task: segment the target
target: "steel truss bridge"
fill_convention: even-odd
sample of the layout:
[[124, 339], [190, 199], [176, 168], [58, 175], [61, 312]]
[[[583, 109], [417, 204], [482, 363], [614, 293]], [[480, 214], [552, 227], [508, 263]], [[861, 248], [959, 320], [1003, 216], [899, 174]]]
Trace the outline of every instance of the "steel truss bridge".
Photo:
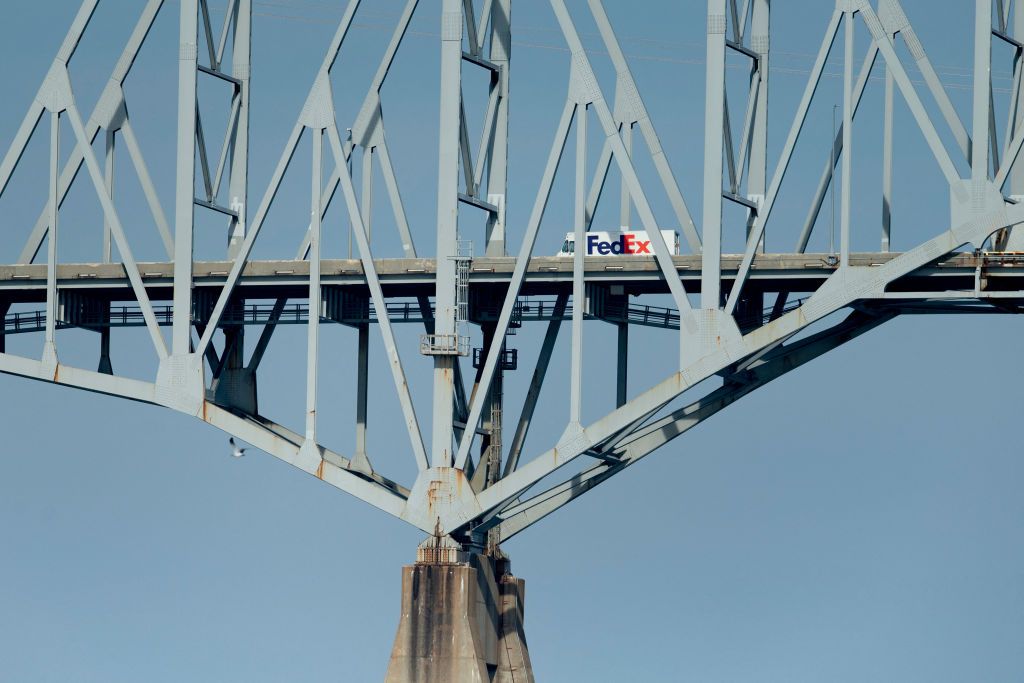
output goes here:
[[[163, 207], [132, 122], [124, 85], [166, 3], [148, 0], [99, 100], [86, 110], [74, 94], [69, 66], [92, 19], [100, 0], [84, 0], [0, 165], [0, 192], [6, 191], [33, 136], [49, 136], [48, 198], [34, 226], [4, 226], [22, 250], [16, 262], [0, 266], [1, 337], [37, 334], [39, 354], [0, 353], [1, 372], [154, 404], [194, 416], [424, 531], [434, 551], [497, 553], [498, 546], [766, 383], [902, 314], [1019, 314], [1024, 298], [1024, 168], [1017, 163], [1024, 140], [1024, 0], [976, 0], [971, 111], [954, 106], [899, 0], [837, 0], [795, 111], [770, 117], [771, 0], [710, 0], [693, 16], [707, 25], [703, 187], [681, 187], [601, 0], [549, 0], [568, 53], [564, 105], [551, 119], [552, 141], [535, 196], [509, 195], [509, 120], [512, 113], [512, 0], [407, 0], [354, 120], [340, 121], [335, 108], [339, 55], [363, 2], [350, 0], [308, 92], [268, 184], [249, 183], [252, 0], [230, 0], [224, 24], [215, 24], [206, 0], [179, 0], [178, 108], [170, 135], [177, 139], [175, 205]], [[415, 13], [435, 16], [441, 37], [438, 105], [436, 218], [410, 220], [389, 143], [382, 90]], [[894, 101], [901, 97], [931, 153], [930, 163], [948, 185], [949, 219], [913, 248], [891, 252], [894, 154]], [[839, 124], [802, 226], [771, 221], [831, 53], [843, 67]], [[600, 201], [617, 203], [623, 221], [649, 232], [651, 257], [553, 257], [534, 252], [550, 200], [571, 202], [575, 244], [583, 244]], [[356, 414], [350, 417], [354, 445], [323, 444], [318, 436], [321, 325], [347, 325], [358, 339]], [[306, 325], [305, 423], [291, 428], [260, 412], [256, 377], [278, 326]], [[400, 409], [417, 478], [399, 482], [373, 461], [367, 442], [369, 419], [369, 345], [378, 333]], [[615, 409], [591, 423], [583, 423], [585, 323], [596, 319], [618, 328]], [[286, 174], [296, 165], [310, 168], [309, 207], [293, 250], [271, 261], [252, 257]], [[57, 259], [65, 199], [73, 185], [86, 185], [104, 213], [102, 263], [70, 263]], [[568, 414], [559, 441], [536, 448], [526, 442], [555, 347], [563, 326], [570, 337], [571, 359], [568, 387]], [[862, 97], [872, 87], [884, 88], [882, 193], [851, 182]], [[639, 392], [629, 388], [630, 328], [657, 327], [669, 341], [664, 380]], [[153, 365], [148, 381], [120, 376], [110, 353], [111, 334], [120, 327], [145, 327], [152, 343]], [[151, 216], [150, 226], [123, 223], [111, 178], [123, 146]], [[375, 172], [380, 171], [402, 250], [387, 254], [370, 240]], [[994, 41], [1010, 46], [1014, 80], [1007, 120], [998, 120], [991, 80]], [[97, 366], [75, 367], [61, 361], [63, 329], [94, 330], [99, 337]], [[876, 252], [852, 252], [853, 206], [868, 201], [880, 206]], [[807, 252], [830, 190], [838, 197], [838, 246], [829, 253]], [[193, 234], [199, 213], [220, 217], [226, 227], [226, 253], [198, 255]], [[404, 367], [425, 362], [433, 368], [429, 415], [417, 414]], [[596, 24], [613, 79], [584, 47], [575, 22], [583, 15]], [[340, 224], [351, 230], [356, 258], [340, 259], [322, 249], [322, 235]], [[132, 244], [142, 230], [156, 230], [166, 254], [162, 261], [140, 262]], [[537, 358], [517, 353], [508, 338], [529, 323], [543, 339]], [[416, 347], [399, 347], [393, 328], [398, 323], [414, 323], [422, 332]], [[202, 122], [219, 106], [228, 123], [222, 142], [213, 140]], [[198, 102], [199, 82], [219, 82], [229, 94], [220, 103]], [[532, 373], [524, 395], [510, 395], [503, 377], [512, 371]], [[791, 252], [765, 250], [767, 231], [797, 237]], [[677, 225], [684, 254], [673, 255], [658, 228]], [[506, 224], [509, 202], [533, 206], [525, 224]], [[724, 233], [746, 235], [743, 253], [722, 253]], [[729, 102], [726, 81], [742, 77], [747, 100]], [[572, 192], [556, 198], [554, 180], [558, 172], [572, 174]], [[656, 217], [649, 192], [664, 192], [670, 210]], [[472, 70], [483, 74], [488, 86], [478, 93], [463, 77]], [[747, 61], [740, 75], [726, 68], [727, 53]], [[602, 148], [592, 155], [587, 126], [598, 129]], [[778, 157], [769, 157], [769, 136], [784, 142]], [[728, 220], [724, 204], [738, 205], [743, 220]], [[655, 171], [642, 177], [635, 163], [642, 155]]]

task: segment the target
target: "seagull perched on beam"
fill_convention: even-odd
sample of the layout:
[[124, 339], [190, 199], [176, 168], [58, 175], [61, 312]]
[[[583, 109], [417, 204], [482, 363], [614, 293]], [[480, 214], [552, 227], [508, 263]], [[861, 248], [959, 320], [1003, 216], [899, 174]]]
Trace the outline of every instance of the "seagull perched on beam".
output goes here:
[[244, 457], [246, 448], [240, 448], [236, 443], [233, 437], [229, 438], [229, 443], [232, 448], [232, 456], [236, 458]]

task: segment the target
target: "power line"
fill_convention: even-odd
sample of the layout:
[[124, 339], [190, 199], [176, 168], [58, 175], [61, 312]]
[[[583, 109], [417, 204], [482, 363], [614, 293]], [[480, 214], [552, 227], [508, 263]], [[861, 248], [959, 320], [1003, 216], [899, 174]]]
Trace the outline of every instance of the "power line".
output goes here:
[[[973, 85], [969, 83], [954, 83], [944, 79], [953, 78], [971, 79], [972, 73], [969, 67], [942, 65], [934, 67], [944, 89], [958, 91], [973, 91]], [[337, 25], [338, 18], [305, 16], [268, 11], [254, 11], [253, 16], [321, 25]], [[625, 54], [627, 58], [635, 61], [700, 66], [706, 63], [703, 57], [686, 58], [666, 56], [635, 54]], [[327, 9], [328, 5], [307, 0], [254, 0], [254, 6], [273, 8], [277, 7], [299, 9], [303, 6]], [[690, 41], [675, 41], [639, 36], [623, 36], [625, 42], [643, 42], [671, 47], [704, 47], [701, 43]], [[569, 49], [563, 45], [533, 41], [513, 40], [511, 44], [515, 47], [570, 53]], [[808, 68], [786, 67], [772, 63], [769, 68], [770, 72], [785, 75], [808, 76], [813, 72]], [[395, 27], [391, 24], [352, 21], [352, 28], [366, 30], [391, 32]], [[811, 59], [817, 56], [809, 53], [776, 50], [771, 54], [798, 59]], [[557, 29], [535, 26], [517, 26], [517, 30], [547, 33], [560, 33]], [[435, 32], [408, 29], [407, 35], [436, 39], [441, 35]], [[360, 10], [364, 14], [374, 15], [383, 18], [393, 18], [399, 16], [392, 13], [369, 10]], [[1012, 73], [993, 71], [993, 80], [1012, 81]], [[821, 77], [832, 79], [841, 78], [843, 74], [825, 70]], [[748, 67], [744, 64], [726, 64], [727, 69], [747, 71]], [[1012, 94], [1012, 88], [993, 87], [993, 92], [1001, 94]], [[838, 68], [841, 64], [836, 60], [828, 60], [825, 65]], [[599, 34], [580, 32], [581, 37], [599, 38]], [[607, 51], [591, 49], [589, 53], [607, 56]], [[927, 86], [924, 80], [911, 80], [914, 85]], [[226, 12], [225, 7], [211, 7], [212, 11]], [[877, 82], [884, 79], [873, 75], [869, 80]], [[920, 73], [919, 69], [913, 67], [908, 70]]]

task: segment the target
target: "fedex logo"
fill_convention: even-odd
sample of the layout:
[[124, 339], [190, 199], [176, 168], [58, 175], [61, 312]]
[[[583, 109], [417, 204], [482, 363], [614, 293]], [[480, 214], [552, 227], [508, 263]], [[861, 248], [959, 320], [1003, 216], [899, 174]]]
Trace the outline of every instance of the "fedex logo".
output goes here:
[[650, 240], [638, 239], [634, 233], [623, 233], [614, 241], [604, 240], [600, 235], [594, 234], [587, 235], [587, 255], [607, 255], [612, 254], [616, 255], [653, 254]]

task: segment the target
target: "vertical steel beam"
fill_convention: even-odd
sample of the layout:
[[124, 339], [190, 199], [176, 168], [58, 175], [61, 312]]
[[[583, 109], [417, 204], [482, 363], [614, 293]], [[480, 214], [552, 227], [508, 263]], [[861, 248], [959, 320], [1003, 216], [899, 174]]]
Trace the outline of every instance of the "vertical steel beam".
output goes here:
[[855, 27], [853, 10], [847, 10], [844, 17], [845, 27], [845, 40], [843, 82], [843, 153], [841, 207], [840, 263], [843, 268], [849, 265], [850, 246], [852, 187], [852, 159], [853, 147], [852, 143], [854, 103], [853, 84], [853, 70]]
[[234, 136], [231, 145], [231, 163], [229, 189], [231, 208], [238, 214], [233, 221], [228, 246], [228, 259], [236, 258], [245, 237], [248, 203], [248, 169], [250, 114], [251, 49], [252, 0], [237, 0], [237, 5], [234, 23], [233, 62], [232, 74], [239, 81], [237, 93], [238, 110]]
[[362, 220], [368, 243], [372, 246], [372, 216], [373, 194], [373, 159], [375, 148], [371, 145], [367, 145], [363, 150], [361, 173], [361, 194], [360, 203]]
[[316, 424], [319, 348], [319, 324], [321, 308], [321, 284], [320, 279], [321, 251], [321, 216], [323, 133], [322, 128], [313, 128], [312, 133], [312, 170], [310, 219], [311, 233], [311, 247], [309, 261], [309, 311], [307, 327], [307, 370], [306, 393], [305, 437], [308, 442], [316, 443]]
[[511, 17], [511, 0], [485, 0], [485, 5], [491, 9], [490, 17], [491, 27], [490, 61], [498, 66], [498, 98], [493, 127], [488, 168], [488, 202], [499, 207], [499, 213], [488, 218], [485, 255], [490, 256], [504, 256], [506, 252], [506, 230], [505, 225], [507, 184], [508, 136], [510, 108]]
[[[747, 188], [748, 197], [759, 207], [763, 205], [767, 186], [767, 158], [768, 114], [770, 74], [770, 0], [754, 0], [751, 27], [751, 45], [754, 52], [758, 54], [755, 76], [758, 80], [753, 113], [752, 132], [750, 146]], [[756, 217], [752, 212], [748, 232], [748, 236]]]
[[357, 376], [356, 430], [356, 443], [354, 459], [365, 458], [367, 454], [366, 444], [367, 440], [368, 377], [369, 355], [369, 323], [359, 323], [358, 330]]
[[[105, 178], [108, 195], [113, 200], [115, 138], [116, 132], [113, 130], [107, 130], [105, 137]], [[112, 258], [111, 247], [111, 230], [109, 220], [104, 218], [103, 236], [102, 259], [104, 263], [110, 263]]]
[[[458, 228], [458, 176], [459, 168], [463, 6], [461, 0], [443, 0], [442, 15], [440, 113], [438, 174], [438, 188], [435, 311], [435, 335], [456, 335], [456, 274], [454, 257], [457, 250]], [[452, 356], [434, 356], [432, 440], [431, 461], [434, 467], [448, 467], [452, 464], [454, 371], [453, 366], [457, 359]], [[468, 433], [472, 433], [476, 425], [468, 425]]]
[[891, 243], [891, 228], [893, 193], [893, 136], [894, 114], [894, 96], [895, 84], [891, 68], [885, 66], [885, 81], [883, 123], [882, 194], [882, 227], [881, 248], [882, 252], [889, 252]]
[[721, 280], [722, 196], [724, 95], [724, 82], [726, 31], [725, 0], [707, 0], [706, 90], [705, 113], [704, 182], [702, 234], [701, 308], [706, 309], [716, 309], [720, 306]]
[[989, 173], [989, 148], [988, 144], [990, 123], [991, 51], [992, 11], [992, 0], [976, 0], [973, 93], [973, 108], [971, 157], [972, 180], [977, 183], [987, 180]]
[[[630, 189], [623, 175], [620, 185], [620, 213], [619, 224], [621, 228], [626, 228], [630, 225], [632, 213], [632, 207]], [[632, 157], [633, 137], [633, 122], [621, 119], [617, 122], [620, 124], [624, 147], [627, 153]]]
[[189, 353], [191, 325], [194, 211], [197, 85], [198, 0], [181, 0], [179, 52], [177, 158], [175, 215], [172, 355], [184, 355]]
[[100, 330], [100, 355], [97, 372], [104, 374], [111, 375], [113, 374], [111, 358], [111, 337], [110, 314], [110, 306], [109, 302], [103, 302], [102, 314], [104, 323]]
[[628, 399], [628, 350], [629, 328], [628, 322], [622, 322], [617, 325], [617, 375], [616, 398], [616, 408], [620, 408], [625, 405]]
[[580, 101], [578, 105], [576, 151], [574, 215], [573, 292], [571, 366], [570, 395], [570, 424], [577, 424], [581, 423], [582, 399], [583, 327], [586, 304], [586, 292], [584, 278], [584, 257], [586, 253], [586, 208], [587, 186], [586, 174], [587, 154], [587, 125], [588, 111], [586, 102]]
[[51, 122], [50, 129], [50, 144], [48, 190], [49, 223], [51, 227], [48, 238], [47, 261], [46, 318], [45, 324], [44, 359], [56, 360], [55, 334], [58, 304], [58, 297], [56, 277], [57, 257], [59, 200], [58, 193], [59, 167], [59, 146], [60, 112], [53, 109], [50, 113]]

